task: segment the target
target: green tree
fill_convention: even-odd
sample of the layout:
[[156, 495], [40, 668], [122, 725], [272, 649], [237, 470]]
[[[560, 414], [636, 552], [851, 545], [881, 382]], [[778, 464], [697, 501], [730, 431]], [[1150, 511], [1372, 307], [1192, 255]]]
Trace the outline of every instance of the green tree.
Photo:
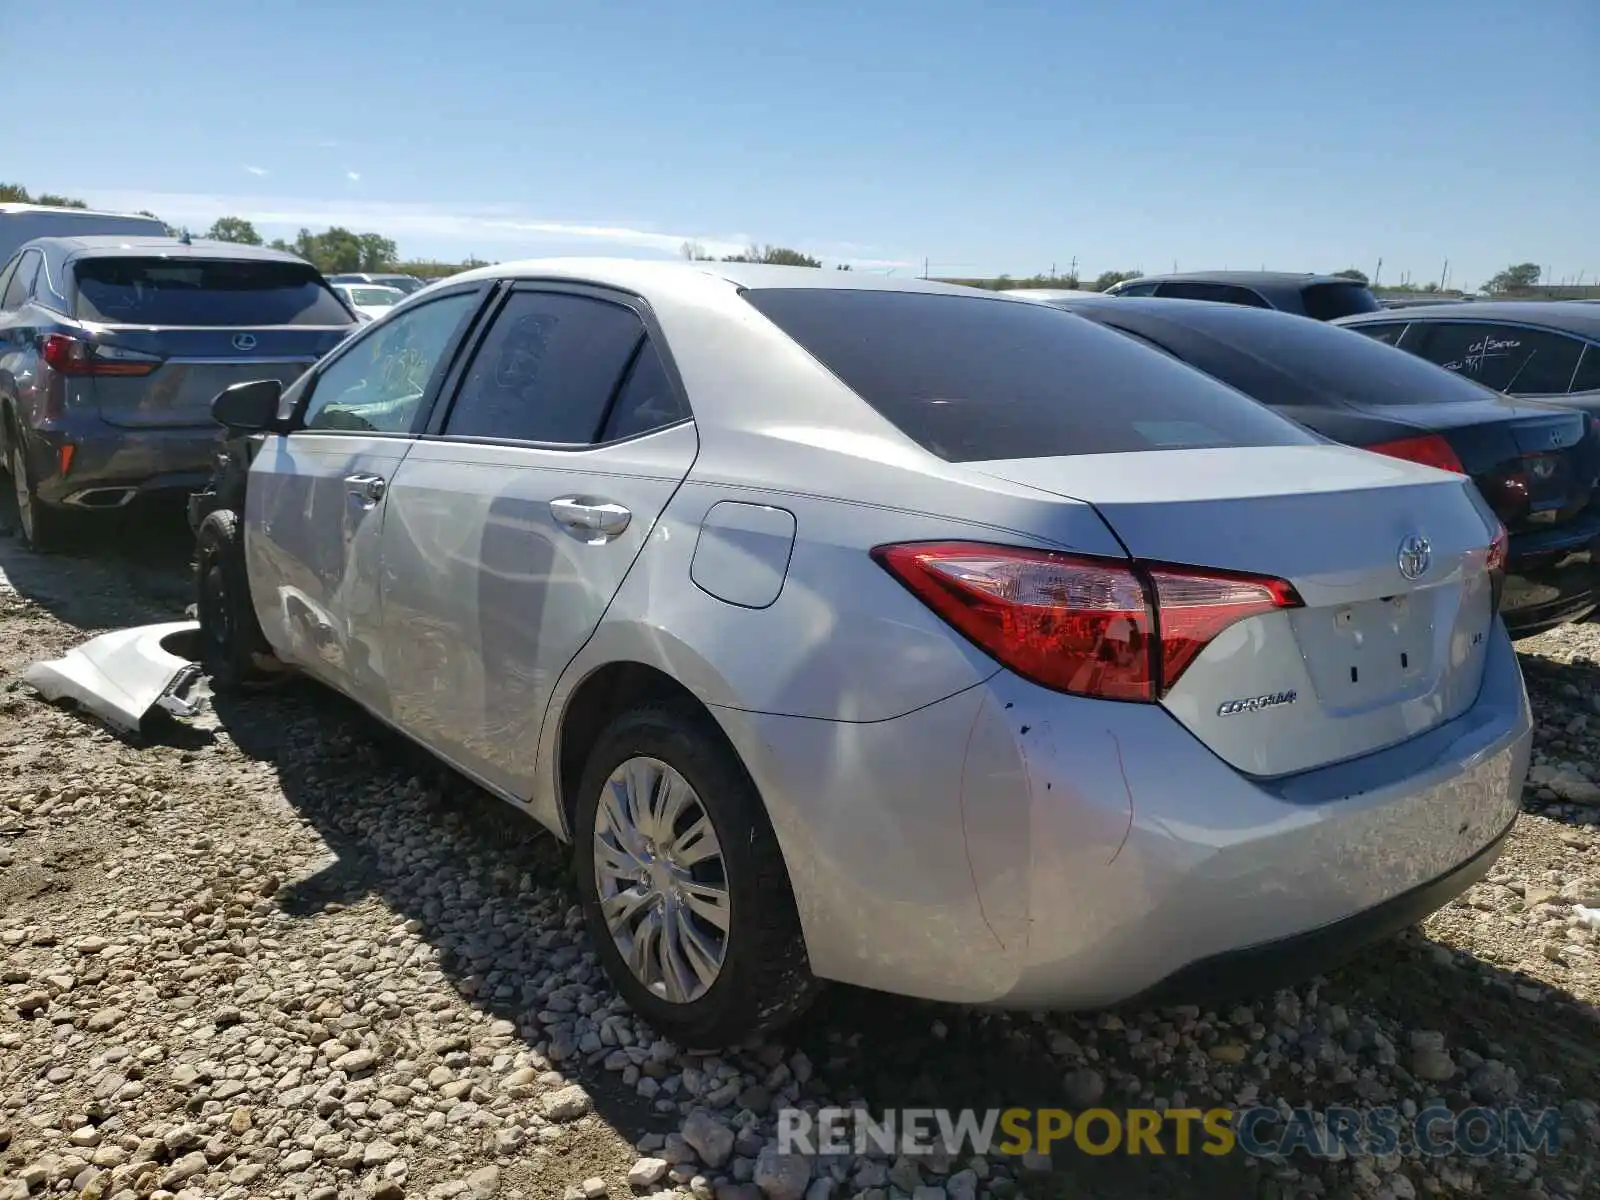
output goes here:
[[87, 205], [84, 201], [51, 193], [42, 193], [33, 201], [39, 205], [80, 209], [87, 209]]
[[1532, 289], [1538, 284], [1542, 274], [1542, 268], [1535, 263], [1525, 262], [1508, 267], [1494, 276], [1484, 285], [1484, 290], [1491, 293], [1505, 293]]
[[1362, 271], [1356, 268], [1350, 267], [1332, 273], [1338, 277], [1350, 279], [1365, 285], [1370, 283], [1369, 277]]
[[1110, 270], [1101, 273], [1089, 286], [1090, 289], [1099, 292], [1103, 292], [1121, 282], [1138, 277], [1139, 271], [1122, 271]]
[[359, 235], [360, 270], [370, 272], [391, 270], [398, 258], [396, 243], [375, 233], [364, 233]]
[[257, 246], [262, 245], [263, 240], [250, 221], [242, 218], [230, 216], [224, 216], [216, 220], [204, 236], [211, 240]]
[[31, 197], [27, 189], [20, 184], [8, 183], [0, 183], [0, 202], [9, 203], [32, 203]]
[[820, 260], [809, 255], [786, 247], [762, 246], [751, 246], [745, 253], [723, 257], [723, 261], [820, 268], [822, 264]]

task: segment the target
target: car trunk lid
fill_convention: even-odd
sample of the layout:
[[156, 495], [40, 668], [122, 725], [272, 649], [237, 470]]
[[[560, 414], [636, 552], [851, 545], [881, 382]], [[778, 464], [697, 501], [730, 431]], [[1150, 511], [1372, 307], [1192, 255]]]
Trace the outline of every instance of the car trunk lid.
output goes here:
[[100, 354], [152, 356], [160, 362], [146, 375], [93, 375], [90, 390], [101, 418], [111, 425], [127, 428], [210, 425], [211, 402], [218, 393], [233, 384], [258, 379], [276, 379], [287, 386], [345, 337], [348, 327], [325, 328], [301, 326], [285, 328], [179, 328], [99, 326], [90, 330]]
[[1332, 445], [1317, 446], [1174, 450], [974, 463], [984, 473], [1092, 504], [1136, 560], [1246, 573], [1290, 582], [1304, 605], [1250, 616], [1214, 637], [1162, 699], [1163, 706], [1214, 752], [1241, 771], [1262, 776], [1283, 775], [1357, 757], [1409, 739], [1462, 713], [1476, 698], [1494, 618], [1492, 584], [1485, 564], [1496, 521], [1463, 477]]

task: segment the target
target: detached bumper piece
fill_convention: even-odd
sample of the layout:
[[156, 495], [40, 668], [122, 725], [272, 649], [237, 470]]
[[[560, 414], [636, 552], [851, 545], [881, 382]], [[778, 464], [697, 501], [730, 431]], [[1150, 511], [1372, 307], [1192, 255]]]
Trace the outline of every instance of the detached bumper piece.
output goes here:
[[1363, 949], [1422, 921], [1484, 878], [1498, 858], [1511, 828], [1509, 824], [1487, 847], [1447, 873], [1373, 907], [1309, 932], [1228, 952], [1193, 962], [1125, 1003], [1128, 1008], [1145, 1009], [1184, 1004], [1214, 1004], [1268, 994], [1278, 988], [1297, 985], [1350, 961]]
[[23, 680], [51, 702], [70, 700], [121, 732], [138, 733], [150, 712], [160, 710], [180, 719], [191, 719], [200, 713], [203, 701], [199, 693], [201, 667], [186, 653], [199, 631], [198, 622], [183, 621], [119, 630], [92, 638], [60, 658], [36, 663], [24, 673]]

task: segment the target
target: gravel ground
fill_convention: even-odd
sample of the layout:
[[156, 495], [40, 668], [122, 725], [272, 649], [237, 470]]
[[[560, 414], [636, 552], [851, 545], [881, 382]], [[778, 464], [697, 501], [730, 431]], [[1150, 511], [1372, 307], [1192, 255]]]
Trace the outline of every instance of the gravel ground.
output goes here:
[[[0, 540], [0, 870], [0, 1198], [72, 1192], [85, 1197], [624, 1197], [649, 1193], [729, 1200], [969, 1200], [973, 1197], [1331, 1196], [1600, 1196], [1600, 944], [1577, 910], [1600, 902], [1600, 625], [1567, 628], [1521, 647], [1541, 730], [1527, 808], [1493, 877], [1425, 924], [1330, 977], [1225, 1009], [1070, 1016], [990, 1015], [835, 988], [784, 1038], [714, 1056], [669, 1044], [631, 1016], [608, 988], [584, 939], [559, 847], [514, 812], [437, 767], [334, 697], [301, 683], [218, 706], [207, 718], [126, 740], [36, 698], [16, 675], [97, 631], [183, 615], [187, 548], [176, 523], [172, 536], [111, 534], [79, 556], [40, 560]], [[1564, 1111], [1560, 1155], [1271, 1161], [1058, 1153], [1054, 1159], [779, 1158], [773, 1151], [774, 1110], [787, 1104], [1080, 1107], [1134, 1106], [1518, 1104]]]

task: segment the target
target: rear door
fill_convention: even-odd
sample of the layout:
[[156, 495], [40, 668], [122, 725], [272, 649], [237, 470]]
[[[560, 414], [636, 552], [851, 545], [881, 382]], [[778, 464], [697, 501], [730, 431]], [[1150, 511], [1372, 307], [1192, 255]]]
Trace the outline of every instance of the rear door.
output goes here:
[[395, 723], [448, 760], [510, 796], [530, 795], [537, 735], [554, 683], [591, 634], [694, 459], [699, 440], [661, 338], [647, 329], [646, 314], [627, 298], [595, 290], [520, 286], [506, 294], [470, 358], [460, 368], [448, 412], [439, 412], [391, 482], [383, 539], [384, 658]]
[[247, 493], [247, 557], [253, 599], [261, 626], [277, 652], [380, 713], [385, 713], [384, 668], [378, 636], [380, 622], [379, 551], [389, 486], [426, 415], [426, 407], [483, 297], [482, 287], [466, 287], [428, 300], [359, 336], [318, 369], [295, 400], [294, 433], [268, 438], [252, 465]]
[[[105, 423], [124, 428], [201, 427], [211, 425], [210, 404], [218, 392], [235, 383], [272, 377], [288, 385], [337, 344], [351, 330], [352, 317], [310, 265], [282, 261], [218, 258], [93, 255], [71, 262], [73, 314], [84, 324], [103, 355], [112, 353], [131, 367], [127, 375], [97, 375], [91, 382], [89, 395]], [[145, 364], [149, 369], [134, 374], [135, 364]]]

